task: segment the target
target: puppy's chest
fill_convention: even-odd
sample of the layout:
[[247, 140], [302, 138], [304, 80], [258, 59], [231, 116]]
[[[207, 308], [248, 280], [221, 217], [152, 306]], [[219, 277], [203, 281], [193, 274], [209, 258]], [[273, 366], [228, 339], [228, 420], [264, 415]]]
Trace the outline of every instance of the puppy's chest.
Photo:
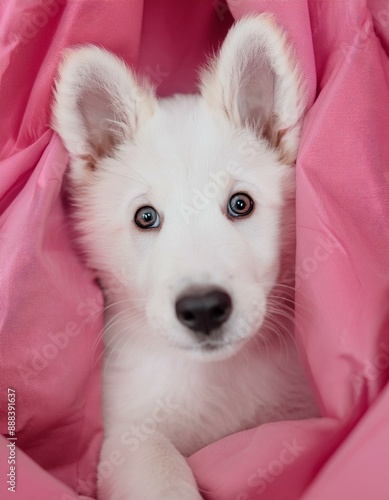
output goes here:
[[255, 426], [266, 421], [277, 419], [280, 411], [280, 380], [278, 375], [246, 356], [224, 363], [201, 364], [163, 356], [144, 356], [142, 352], [136, 350], [128, 354], [128, 358], [120, 366], [106, 372], [104, 401], [106, 417], [106, 426], [124, 426], [134, 433], [138, 432], [145, 435], [159, 431], [164, 433], [184, 455], [189, 455], [206, 445], [231, 433]]

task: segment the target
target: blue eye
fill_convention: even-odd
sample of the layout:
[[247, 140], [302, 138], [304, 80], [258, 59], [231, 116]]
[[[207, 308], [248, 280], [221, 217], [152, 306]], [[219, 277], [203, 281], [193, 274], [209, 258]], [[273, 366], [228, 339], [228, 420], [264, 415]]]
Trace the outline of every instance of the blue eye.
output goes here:
[[249, 215], [253, 211], [254, 207], [254, 202], [250, 196], [244, 193], [235, 193], [230, 199], [228, 205], [228, 214], [232, 217], [240, 217]]
[[160, 224], [160, 220], [158, 212], [152, 207], [149, 206], [145, 206], [138, 209], [135, 215], [134, 220], [138, 227], [142, 229], [146, 229], [157, 228]]

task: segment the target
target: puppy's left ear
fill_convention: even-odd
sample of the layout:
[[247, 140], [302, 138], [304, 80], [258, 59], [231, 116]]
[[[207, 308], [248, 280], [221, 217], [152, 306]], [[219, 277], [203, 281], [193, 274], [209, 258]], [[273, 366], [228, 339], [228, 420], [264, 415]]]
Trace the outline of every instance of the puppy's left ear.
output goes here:
[[281, 161], [290, 164], [295, 162], [303, 118], [306, 110], [306, 95], [304, 86], [290, 46], [286, 41], [284, 33], [277, 25], [272, 16], [264, 14], [259, 16], [245, 18], [236, 23], [227, 35], [219, 53], [202, 75], [200, 88], [202, 94], [209, 106], [216, 107], [238, 126], [247, 126], [254, 130], [257, 136], [266, 139], [277, 152]]

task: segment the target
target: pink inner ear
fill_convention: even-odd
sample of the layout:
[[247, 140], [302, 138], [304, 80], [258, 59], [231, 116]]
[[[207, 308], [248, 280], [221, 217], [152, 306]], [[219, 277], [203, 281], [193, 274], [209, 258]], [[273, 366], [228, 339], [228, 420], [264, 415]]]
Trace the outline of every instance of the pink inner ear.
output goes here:
[[242, 57], [247, 59], [245, 67], [241, 71], [241, 77], [238, 83], [238, 108], [242, 122], [247, 123], [255, 129], [258, 135], [271, 136], [272, 119], [274, 111], [275, 87], [275, 76], [270, 65], [262, 54], [258, 56], [258, 51], [249, 51], [253, 53]]
[[94, 87], [90, 87], [83, 91], [78, 100], [77, 106], [82, 117], [88, 141], [93, 151], [98, 158], [109, 155], [114, 148], [118, 145], [123, 138], [124, 132], [123, 127], [121, 124], [124, 120], [124, 113], [117, 113], [118, 105], [115, 105], [114, 98], [110, 96], [109, 92], [96, 82]]

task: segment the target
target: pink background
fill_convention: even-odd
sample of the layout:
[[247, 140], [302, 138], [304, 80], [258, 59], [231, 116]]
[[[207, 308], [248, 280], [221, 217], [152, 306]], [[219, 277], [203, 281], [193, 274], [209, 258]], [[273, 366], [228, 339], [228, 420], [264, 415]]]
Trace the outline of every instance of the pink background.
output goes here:
[[[387, 500], [389, 496], [389, 385], [389, 212], [389, 5], [387, 0], [229, 0], [231, 13], [236, 20], [247, 13], [273, 12], [294, 45], [307, 81], [312, 106], [307, 116], [297, 166], [297, 341], [324, 418], [316, 420], [270, 424], [228, 437], [196, 453], [189, 460], [205, 498], [215, 500], [295, 500]], [[102, 435], [100, 390], [101, 346], [95, 342], [102, 330], [102, 295], [70, 245], [70, 231], [59, 189], [68, 158], [59, 138], [49, 129], [53, 81], [62, 48], [82, 43], [96, 43], [116, 53], [152, 80], [161, 95], [194, 91], [197, 68], [224, 37], [233, 19], [222, 0], [0, 0], [0, 358], [1, 366], [0, 399], [1, 433], [7, 434], [6, 402], [8, 386], [16, 390], [18, 454], [17, 463], [17, 494], [7, 493], [5, 473], [8, 469], [6, 439], [0, 440], [0, 498], [47, 500], [75, 498], [74, 491], [93, 497], [99, 449]], [[289, 464], [281, 460], [289, 448]]]

